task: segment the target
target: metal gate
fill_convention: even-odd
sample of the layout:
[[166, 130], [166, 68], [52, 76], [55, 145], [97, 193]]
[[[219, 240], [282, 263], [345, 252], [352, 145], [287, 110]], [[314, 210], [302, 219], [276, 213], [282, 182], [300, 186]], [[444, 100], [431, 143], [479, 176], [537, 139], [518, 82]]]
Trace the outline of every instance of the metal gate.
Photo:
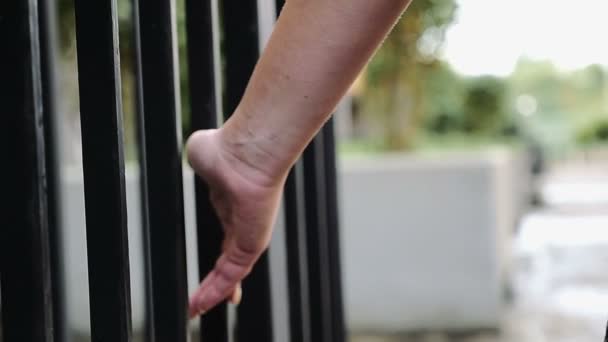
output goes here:
[[[0, 230], [2, 337], [4, 342], [69, 341], [71, 336], [66, 317], [64, 281], [61, 238], [59, 171], [56, 149], [57, 103], [60, 97], [56, 77], [56, 0], [1, 0], [0, 5], [0, 134], [3, 138]], [[118, 0], [132, 1], [133, 11], [138, 131], [145, 265], [146, 318], [145, 341], [188, 341], [186, 260], [179, 97], [174, 0]], [[118, 46], [117, 0], [75, 0], [75, 7], [86, 219], [92, 342], [132, 341], [127, 230], [127, 214], [126, 207], [121, 89]], [[345, 340], [340, 272], [334, 135], [331, 120], [307, 149], [288, 177], [284, 199], [289, 320], [289, 339], [294, 342], [339, 342]], [[215, 128], [220, 122], [217, 113], [231, 113], [238, 103], [258, 58], [260, 17], [256, 0], [186, 0], [189, 87], [193, 129]], [[246, 296], [236, 310], [236, 324], [229, 324], [227, 304], [221, 305], [200, 318], [200, 340], [208, 342], [235, 341], [274, 341], [272, 317], [269, 258], [265, 253], [243, 285]], [[222, 231], [209, 202], [207, 186], [197, 178], [195, 183], [199, 269], [202, 277], [211, 269], [221, 249]], [[281, 0], [276, 0], [276, 9], [282, 8]]]

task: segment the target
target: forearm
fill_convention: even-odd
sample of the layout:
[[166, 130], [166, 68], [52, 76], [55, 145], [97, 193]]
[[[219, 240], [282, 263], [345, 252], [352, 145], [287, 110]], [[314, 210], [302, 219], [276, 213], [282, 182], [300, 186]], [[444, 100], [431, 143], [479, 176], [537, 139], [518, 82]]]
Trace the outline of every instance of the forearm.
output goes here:
[[254, 72], [241, 102], [235, 112], [222, 129], [222, 139], [231, 155], [252, 169], [263, 182], [271, 182], [282, 177], [329, 116], [352, 82], [406, 7], [410, 0], [288, 0], [265, 50]]

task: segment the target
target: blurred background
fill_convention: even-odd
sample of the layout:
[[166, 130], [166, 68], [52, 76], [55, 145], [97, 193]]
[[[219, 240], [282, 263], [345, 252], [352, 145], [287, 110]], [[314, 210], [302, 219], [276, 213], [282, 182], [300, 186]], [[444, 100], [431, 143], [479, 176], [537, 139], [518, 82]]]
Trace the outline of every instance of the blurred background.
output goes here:
[[[352, 342], [399, 341], [552, 342], [569, 341], [601, 341], [608, 316], [608, 106], [608, 45], [602, 43], [608, 30], [608, 2], [601, 0], [416, 0], [335, 111], [336, 129], [339, 146], [339, 174], [343, 270], [347, 321]], [[70, 0], [60, 0], [61, 8], [63, 114], [63, 156], [66, 179], [66, 253], [69, 293], [74, 296], [69, 309], [76, 330], [85, 336], [88, 329], [87, 276], [84, 247], [81, 154], [73, 12]], [[121, 24], [121, 48], [127, 158], [127, 184], [130, 212], [138, 212], [132, 58], [129, 1], [118, 1]], [[141, 247], [137, 215], [129, 215], [133, 289], [142, 288]], [[184, 137], [190, 131], [186, 62], [180, 62]], [[193, 241], [192, 176], [186, 179], [186, 221]], [[183, 2], [178, 0], [179, 45], [181, 58], [185, 58]], [[143, 292], [134, 290], [134, 327], [141, 327]], [[191, 245], [189, 261], [196, 259]], [[191, 286], [198, 276], [191, 271]]]
[[602, 38], [608, 24], [600, 16], [608, 11], [608, 3], [600, 0], [586, 0], [575, 3], [559, 0], [416, 0], [352, 89], [350, 98], [336, 116], [340, 135], [342, 227], [348, 315], [355, 341], [601, 341], [608, 316], [608, 165], [608, 98], [607, 77], [608, 49]]

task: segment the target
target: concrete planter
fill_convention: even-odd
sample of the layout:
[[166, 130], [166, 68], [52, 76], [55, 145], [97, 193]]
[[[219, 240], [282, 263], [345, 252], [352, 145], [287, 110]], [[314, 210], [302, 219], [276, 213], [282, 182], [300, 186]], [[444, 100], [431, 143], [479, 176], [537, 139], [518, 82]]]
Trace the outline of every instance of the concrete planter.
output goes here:
[[525, 176], [525, 162], [518, 154], [510, 152], [489, 152], [475, 155], [452, 155], [447, 157], [415, 157], [400, 155], [385, 155], [367, 159], [343, 161], [341, 165], [341, 196], [342, 244], [348, 323], [352, 331], [394, 332], [407, 330], [492, 328], [498, 326], [503, 304], [503, 292], [509, 268], [509, 246], [512, 233], [523, 209], [522, 204], [528, 182]]

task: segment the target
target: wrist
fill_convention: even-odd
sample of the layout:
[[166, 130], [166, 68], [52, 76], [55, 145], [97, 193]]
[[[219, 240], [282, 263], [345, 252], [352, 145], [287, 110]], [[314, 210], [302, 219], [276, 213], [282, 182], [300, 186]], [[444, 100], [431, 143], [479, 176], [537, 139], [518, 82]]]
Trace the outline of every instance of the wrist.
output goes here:
[[244, 127], [239, 127], [239, 123], [234, 120], [229, 120], [223, 127], [217, 130], [217, 141], [219, 149], [223, 159], [238, 173], [249, 181], [258, 185], [266, 187], [273, 187], [282, 184], [290, 166], [282, 166], [280, 161], [272, 150], [264, 140], [266, 140], [249, 129], [244, 129]]

